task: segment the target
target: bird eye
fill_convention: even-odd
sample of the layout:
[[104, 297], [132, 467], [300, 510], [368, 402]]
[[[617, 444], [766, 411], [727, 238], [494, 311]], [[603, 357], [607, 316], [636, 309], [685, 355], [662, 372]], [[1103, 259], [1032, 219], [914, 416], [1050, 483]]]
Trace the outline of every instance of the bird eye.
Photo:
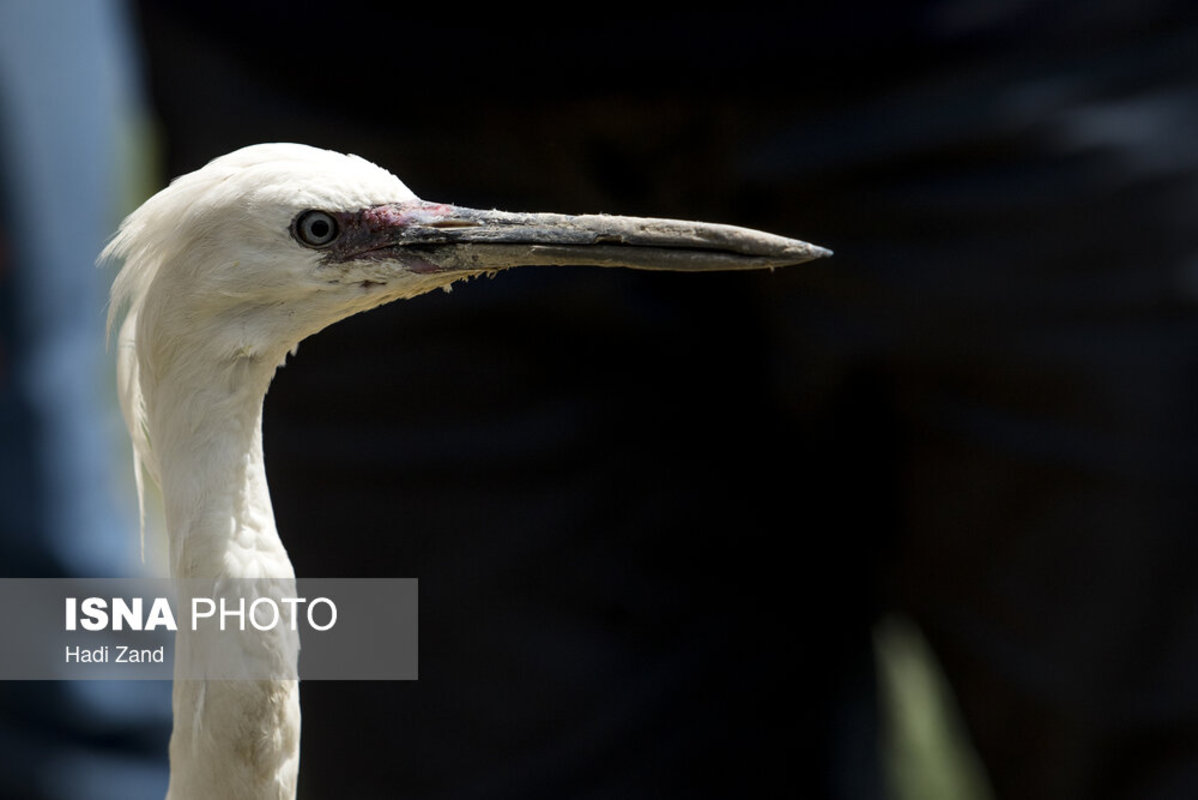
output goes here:
[[303, 244], [313, 247], [319, 247], [327, 245], [337, 238], [339, 231], [336, 219], [328, 213], [320, 210], [310, 210], [304, 212], [297, 217], [293, 227], [295, 237]]

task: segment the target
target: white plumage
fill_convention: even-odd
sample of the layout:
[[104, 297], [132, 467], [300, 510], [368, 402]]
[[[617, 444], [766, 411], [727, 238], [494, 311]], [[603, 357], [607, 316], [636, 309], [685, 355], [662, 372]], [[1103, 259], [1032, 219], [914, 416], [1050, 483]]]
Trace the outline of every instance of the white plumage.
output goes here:
[[[118, 386], [137, 461], [139, 496], [143, 470], [162, 489], [172, 576], [224, 588], [244, 578], [274, 578], [266, 592], [285, 593], [295, 575], [275, 525], [265, 474], [261, 435], [262, 402], [276, 368], [301, 339], [351, 314], [448, 285], [458, 279], [522, 264], [589, 264], [657, 269], [750, 269], [799, 263], [828, 253], [805, 243], [727, 226], [600, 216], [525, 215], [475, 211], [421, 201], [392, 174], [360, 158], [294, 144], [265, 144], [240, 149], [174, 181], [127, 218], [101, 258], [125, 262], [112, 287], [109, 329], [125, 314], [118, 337]], [[215, 681], [194, 679], [218, 658], [267, 666], [272, 675], [294, 675], [299, 643], [293, 634], [251, 632], [218, 640], [201, 638], [180, 627], [177, 639], [169, 800], [294, 798], [298, 771], [300, 716], [296, 679]]]

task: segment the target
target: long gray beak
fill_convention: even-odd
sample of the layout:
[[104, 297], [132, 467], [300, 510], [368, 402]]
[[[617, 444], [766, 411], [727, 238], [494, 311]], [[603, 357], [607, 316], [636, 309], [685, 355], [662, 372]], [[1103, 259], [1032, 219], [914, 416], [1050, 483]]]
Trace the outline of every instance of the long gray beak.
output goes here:
[[420, 273], [484, 272], [524, 265], [587, 265], [651, 270], [704, 271], [767, 269], [794, 265], [831, 255], [830, 250], [802, 241], [735, 226], [677, 220], [614, 216], [484, 211], [417, 200], [373, 207], [339, 219], [342, 234], [332, 246], [330, 256], [340, 261], [356, 258], [385, 258], [403, 261], [409, 270]]

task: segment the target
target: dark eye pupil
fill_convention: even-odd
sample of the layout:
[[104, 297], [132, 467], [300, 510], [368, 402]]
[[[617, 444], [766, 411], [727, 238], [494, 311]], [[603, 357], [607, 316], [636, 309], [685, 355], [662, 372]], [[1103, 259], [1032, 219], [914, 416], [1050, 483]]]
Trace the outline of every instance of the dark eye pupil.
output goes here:
[[296, 238], [302, 243], [311, 246], [319, 246], [327, 244], [337, 237], [338, 229], [336, 221], [332, 216], [325, 212], [317, 210], [312, 210], [303, 213], [297, 220], [294, 229]]

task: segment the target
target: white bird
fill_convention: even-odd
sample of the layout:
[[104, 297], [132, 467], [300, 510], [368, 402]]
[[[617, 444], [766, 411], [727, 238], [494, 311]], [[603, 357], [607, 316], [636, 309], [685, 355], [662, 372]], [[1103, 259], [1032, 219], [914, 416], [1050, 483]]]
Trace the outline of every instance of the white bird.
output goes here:
[[[118, 339], [118, 381], [125, 418], [132, 438], [140, 500], [143, 469], [162, 491], [172, 577], [226, 590], [240, 579], [277, 579], [272, 590], [255, 581], [250, 592], [286, 593], [295, 574], [275, 525], [264, 468], [261, 423], [264, 398], [276, 368], [300, 340], [347, 316], [392, 301], [447, 287], [456, 280], [521, 265], [576, 264], [674, 270], [758, 269], [796, 264], [826, 255], [829, 251], [803, 242], [730, 226], [668, 220], [480, 211], [421, 201], [392, 174], [361, 158], [295, 144], [262, 144], [232, 152], [173, 182], [128, 216], [100, 258], [125, 262], [112, 287], [109, 331], [125, 309]], [[295, 798], [299, 758], [298, 641], [295, 634], [266, 635], [256, 630], [230, 638], [206, 639], [180, 625], [177, 632], [168, 800]], [[265, 668], [268, 680], [212, 680], [220, 663]]]

